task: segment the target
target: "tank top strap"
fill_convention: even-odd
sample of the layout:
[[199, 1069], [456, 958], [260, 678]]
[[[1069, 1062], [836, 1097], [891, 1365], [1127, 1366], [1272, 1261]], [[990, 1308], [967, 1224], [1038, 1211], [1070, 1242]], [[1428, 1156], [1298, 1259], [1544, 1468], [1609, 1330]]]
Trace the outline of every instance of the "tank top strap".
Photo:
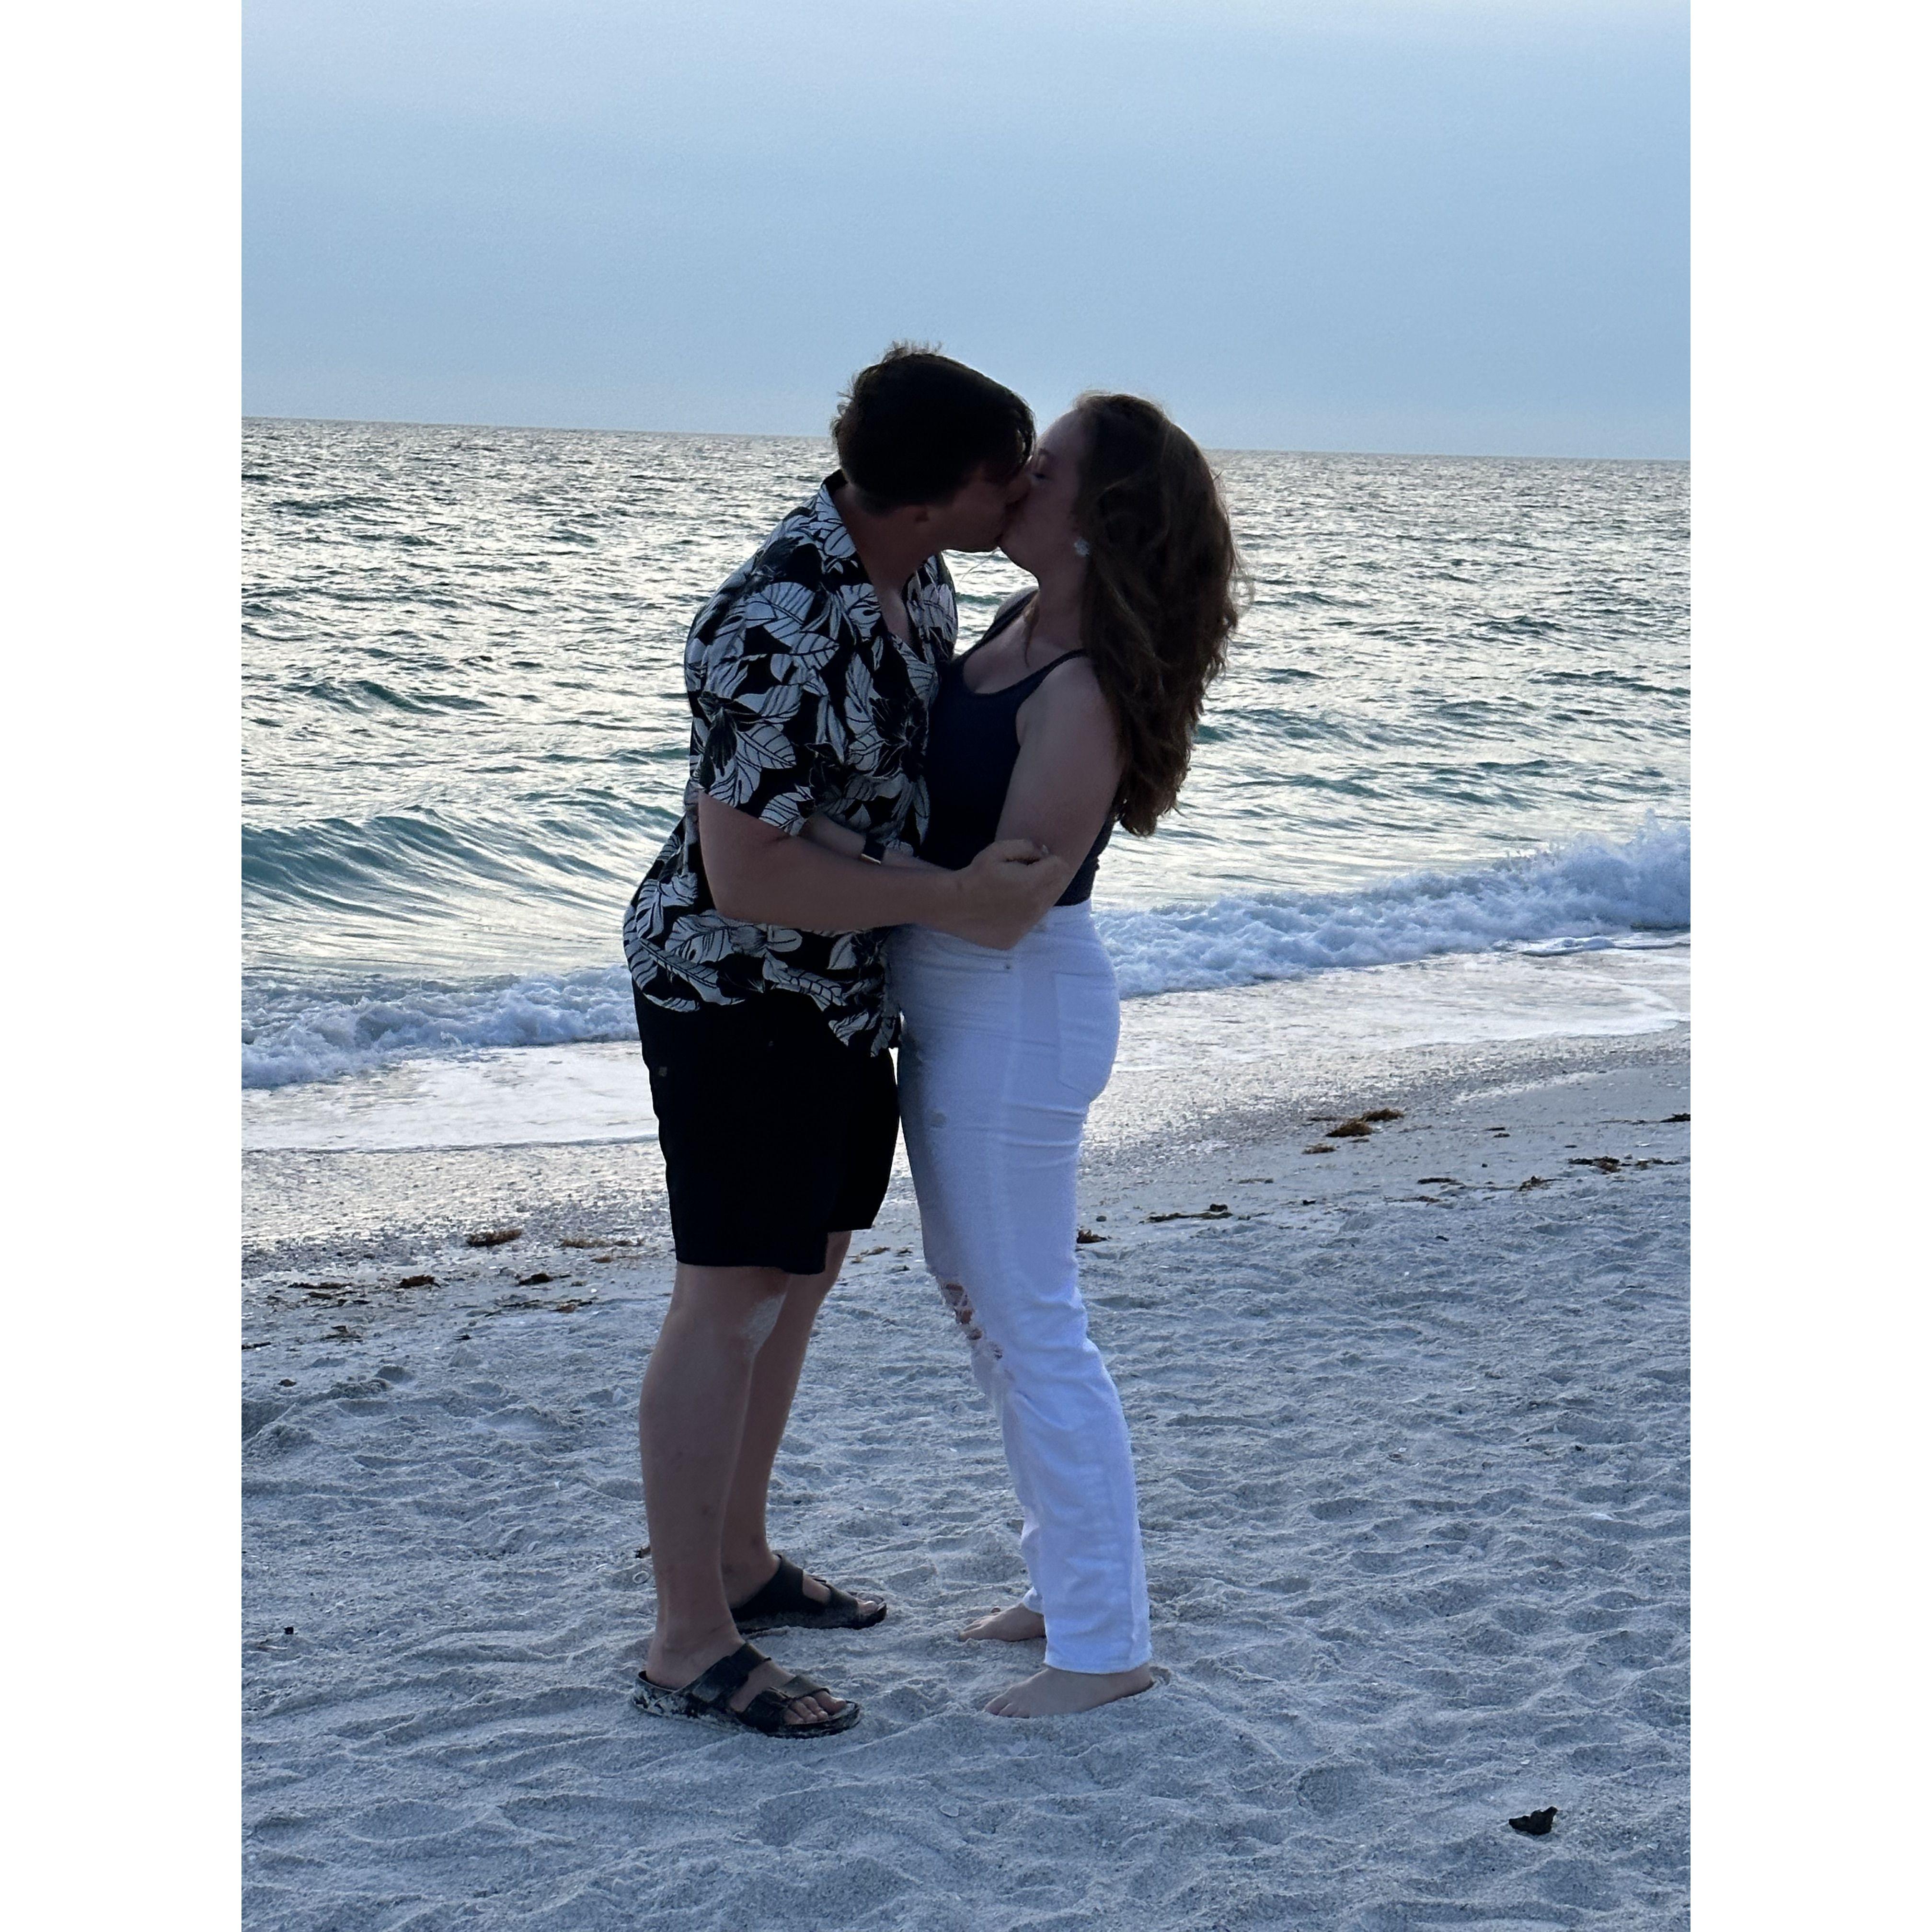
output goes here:
[[1088, 656], [1084, 649], [1066, 652], [1011, 684], [992, 692], [976, 692], [965, 682], [964, 665], [973, 654], [998, 637], [1028, 608], [1037, 592], [1030, 592], [998, 618], [987, 632], [970, 648], [952, 659], [947, 670], [966, 696], [982, 704], [1004, 700], [1015, 706], [1031, 694], [1048, 674], [1070, 658]]
[[1010, 686], [1005, 687], [998, 692], [982, 694], [988, 696], [1009, 697], [1016, 694], [1030, 694], [1050, 673], [1066, 662], [1088, 655], [1084, 650], [1076, 650], [1065, 652]]
[[1026, 593], [998, 615], [987, 632], [966, 650], [958, 653], [952, 661], [955, 667], [963, 664], [966, 659], [1005, 631], [1012, 623], [1023, 615], [1036, 595], [1036, 591]]

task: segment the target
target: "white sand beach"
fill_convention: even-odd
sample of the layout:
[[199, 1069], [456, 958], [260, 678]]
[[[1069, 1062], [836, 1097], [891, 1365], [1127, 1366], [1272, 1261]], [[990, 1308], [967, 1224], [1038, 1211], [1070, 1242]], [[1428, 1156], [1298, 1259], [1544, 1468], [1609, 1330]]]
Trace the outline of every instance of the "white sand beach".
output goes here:
[[[637, 1381], [668, 1294], [670, 1264], [646, 1144], [362, 1153], [269, 1149], [252, 1157], [244, 1373], [246, 1922], [260, 1932], [396, 1932], [460, 1927], [851, 1928], [920, 1932], [1074, 1928], [1680, 1927], [1688, 1922], [1688, 1059], [1682, 1023], [1382, 1034], [1358, 1017], [1349, 1051], [1316, 1054], [1290, 1022], [1329, 999], [1372, 1000], [1372, 975], [1224, 996], [1258, 1047], [1243, 1060], [1163, 1064], [1132, 1002], [1120, 1074], [1096, 1123], [1083, 1214], [1084, 1292], [1135, 1432], [1160, 1682], [1150, 1693], [1082, 1718], [1018, 1724], [978, 1708], [1038, 1652], [958, 1642], [961, 1624], [1020, 1587], [1012, 1508], [996, 1433], [920, 1260], [904, 1180], [826, 1311], [777, 1474], [774, 1541], [846, 1586], [888, 1597], [889, 1620], [864, 1634], [774, 1633], [763, 1646], [862, 1702], [862, 1721], [837, 1739], [790, 1744], [642, 1716], [628, 1700], [651, 1615], [633, 1424]], [[1315, 1154], [1325, 1117], [1384, 1107], [1401, 1116]], [[1534, 1839], [1506, 1820], [1553, 1804], [1555, 1829]], [[525, 1231], [495, 1249], [464, 1241], [491, 1225]]]

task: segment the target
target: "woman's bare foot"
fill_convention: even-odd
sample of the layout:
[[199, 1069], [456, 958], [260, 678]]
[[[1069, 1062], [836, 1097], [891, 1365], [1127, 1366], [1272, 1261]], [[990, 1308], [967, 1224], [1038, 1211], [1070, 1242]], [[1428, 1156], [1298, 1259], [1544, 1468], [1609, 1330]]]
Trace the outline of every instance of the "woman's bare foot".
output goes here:
[[1042, 1615], [1022, 1605], [1016, 1605], [974, 1621], [961, 1632], [962, 1639], [1017, 1642], [1042, 1640], [1046, 1632]]
[[1148, 1690], [1155, 1682], [1150, 1666], [1144, 1665], [1130, 1670], [1104, 1673], [1076, 1672], [1048, 1666], [1002, 1691], [984, 1707], [989, 1714], [1005, 1717], [1039, 1717], [1081, 1712]]

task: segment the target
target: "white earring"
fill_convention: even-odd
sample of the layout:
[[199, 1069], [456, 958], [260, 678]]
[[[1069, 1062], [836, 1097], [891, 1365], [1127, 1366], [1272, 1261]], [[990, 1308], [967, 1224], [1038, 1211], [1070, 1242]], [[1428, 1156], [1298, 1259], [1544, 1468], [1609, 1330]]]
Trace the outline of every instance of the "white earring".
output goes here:
[[1084, 559], [1091, 555], [1091, 546], [1086, 538], [1076, 536], [1073, 542], [1072, 548], [1076, 554]]

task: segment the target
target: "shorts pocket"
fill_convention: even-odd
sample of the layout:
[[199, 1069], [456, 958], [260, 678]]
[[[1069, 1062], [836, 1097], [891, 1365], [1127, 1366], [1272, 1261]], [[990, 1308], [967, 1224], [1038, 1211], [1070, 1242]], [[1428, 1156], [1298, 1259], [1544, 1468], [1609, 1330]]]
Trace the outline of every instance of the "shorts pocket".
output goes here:
[[1058, 1035], [1058, 1075], [1061, 1086], [1089, 1105], [1106, 1086], [1118, 1048], [1120, 1002], [1111, 974], [1055, 973], [1054, 980]]

